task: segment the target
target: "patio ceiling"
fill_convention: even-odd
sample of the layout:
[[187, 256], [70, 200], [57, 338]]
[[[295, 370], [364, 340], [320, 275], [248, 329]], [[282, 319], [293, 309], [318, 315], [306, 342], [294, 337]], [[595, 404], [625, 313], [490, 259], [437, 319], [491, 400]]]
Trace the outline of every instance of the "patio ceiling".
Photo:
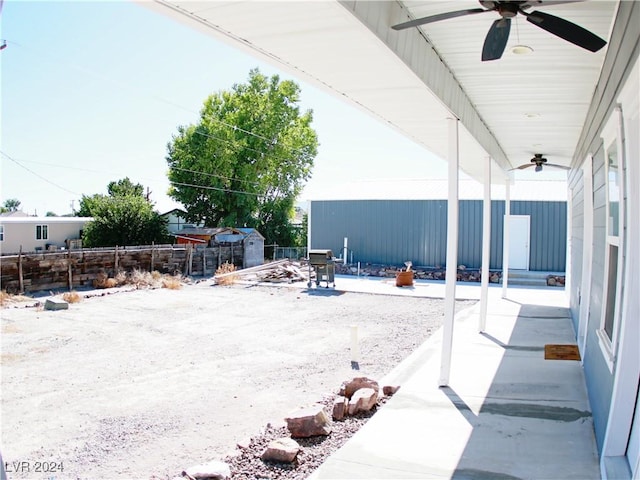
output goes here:
[[[448, 155], [446, 118], [460, 118], [460, 164], [462, 171], [482, 181], [482, 160], [489, 154], [500, 169], [494, 169], [493, 183], [503, 182], [507, 170], [528, 162], [534, 153], [543, 153], [550, 163], [570, 165], [599, 76], [606, 49], [591, 53], [538, 28], [519, 15], [512, 21], [511, 36], [501, 60], [481, 62], [480, 57], [485, 35], [498, 14], [491, 12], [451, 19], [401, 31], [393, 31], [390, 26], [412, 19], [454, 10], [481, 7], [476, 0], [380, 2], [295, 1], [291, 2], [155, 0], [144, 4], [266, 61], [351, 103], [412, 139], [443, 159]], [[608, 40], [618, 2], [606, 1], [584, 1], [559, 5], [540, 5], [533, 8], [569, 20]], [[510, 51], [517, 44], [529, 45], [534, 51], [527, 55], [516, 55]]]

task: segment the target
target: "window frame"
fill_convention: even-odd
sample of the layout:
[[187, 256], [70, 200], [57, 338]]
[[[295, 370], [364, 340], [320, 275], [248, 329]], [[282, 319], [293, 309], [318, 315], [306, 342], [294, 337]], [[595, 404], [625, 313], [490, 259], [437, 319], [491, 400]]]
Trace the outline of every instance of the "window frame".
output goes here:
[[39, 224], [35, 225], [35, 239], [38, 241], [45, 241], [49, 239], [48, 232], [48, 224]]
[[[609, 370], [613, 373], [617, 353], [622, 301], [623, 296], [624, 260], [625, 208], [624, 202], [625, 196], [625, 156], [623, 138], [622, 109], [617, 104], [602, 133], [602, 138], [604, 142], [605, 172], [605, 196], [606, 226], [603, 287], [600, 325], [597, 332], [600, 347]], [[610, 153], [614, 150], [617, 157], [618, 210], [617, 215], [617, 235], [612, 231], [613, 223], [610, 219], [611, 205], [610, 190]], [[609, 290], [611, 285], [610, 264], [612, 247], [617, 250], [615, 289], [612, 306], [609, 302], [610, 298]], [[611, 335], [606, 331], [607, 315], [610, 307], [612, 307], [612, 321]]]
[[0, 242], [3, 242], [4, 240], [4, 225], [0, 225]]

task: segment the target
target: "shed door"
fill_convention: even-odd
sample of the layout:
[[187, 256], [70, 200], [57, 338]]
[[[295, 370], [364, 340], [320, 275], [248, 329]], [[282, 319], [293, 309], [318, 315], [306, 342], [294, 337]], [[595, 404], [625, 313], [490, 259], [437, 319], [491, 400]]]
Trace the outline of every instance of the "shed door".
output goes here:
[[508, 262], [509, 269], [522, 270], [528, 270], [529, 266], [530, 225], [530, 216], [526, 215], [510, 215], [509, 242], [509, 257]]

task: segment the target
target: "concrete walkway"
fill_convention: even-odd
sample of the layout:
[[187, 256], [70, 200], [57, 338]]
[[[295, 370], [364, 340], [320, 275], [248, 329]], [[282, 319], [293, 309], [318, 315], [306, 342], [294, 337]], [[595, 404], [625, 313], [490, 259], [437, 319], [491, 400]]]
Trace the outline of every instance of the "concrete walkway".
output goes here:
[[[489, 290], [489, 314], [485, 333], [478, 334], [478, 305], [460, 313], [455, 320], [453, 356], [450, 384], [447, 388], [438, 388], [442, 337], [440, 330], [384, 379], [382, 384], [398, 384], [402, 387], [367, 424], [309, 478], [316, 479], [404, 479], [446, 478], [469, 479], [600, 479], [592, 421], [581, 364], [577, 361], [544, 359], [544, 345], [549, 343], [574, 344], [575, 338], [563, 289], [509, 288], [508, 301], [501, 298], [502, 288], [492, 286]], [[395, 284], [379, 280], [338, 277], [337, 290], [422, 296], [444, 296], [444, 284], [418, 282], [414, 288], [396, 288]], [[480, 287], [462, 285], [457, 288], [456, 298], [479, 298]]]

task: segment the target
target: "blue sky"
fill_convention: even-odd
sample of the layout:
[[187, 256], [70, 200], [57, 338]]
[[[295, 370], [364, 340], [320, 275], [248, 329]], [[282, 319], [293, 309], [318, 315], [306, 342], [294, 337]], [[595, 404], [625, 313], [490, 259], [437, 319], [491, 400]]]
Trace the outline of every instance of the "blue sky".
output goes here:
[[[127, 177], [149, 188], [157, 210], [166, 211], [177, 206], [166, 194], [169, 184], [166, 177], [166, 146], [178, 126], [195, 122], [204, 99], [210, 94], [246, 80], [250, 69], [258, 66], [263, 73], [292, 77], [239, 51], [132, 2], [126, 1], [96, 2], [89, 1], [39, 2], [4, 0], [1, 37], [9, 44], [0, 54], [2, 82], [1, 169], [1, 199], [18, 198], [27, 213], [43, 215], [49, 210], [61, 215], [70, 212], [72, 201], [77, 207], [82, 194], [106, 193], [107, 182]], [[447, 164], [392, 130], [348, 105], [295, 78], [302, 88], [302, 108], [314, 110], [314, 125], [321, 142], [312, 177], [300, 199], [317, 196], [344, 183], [367, 179], [445, 177]]]

